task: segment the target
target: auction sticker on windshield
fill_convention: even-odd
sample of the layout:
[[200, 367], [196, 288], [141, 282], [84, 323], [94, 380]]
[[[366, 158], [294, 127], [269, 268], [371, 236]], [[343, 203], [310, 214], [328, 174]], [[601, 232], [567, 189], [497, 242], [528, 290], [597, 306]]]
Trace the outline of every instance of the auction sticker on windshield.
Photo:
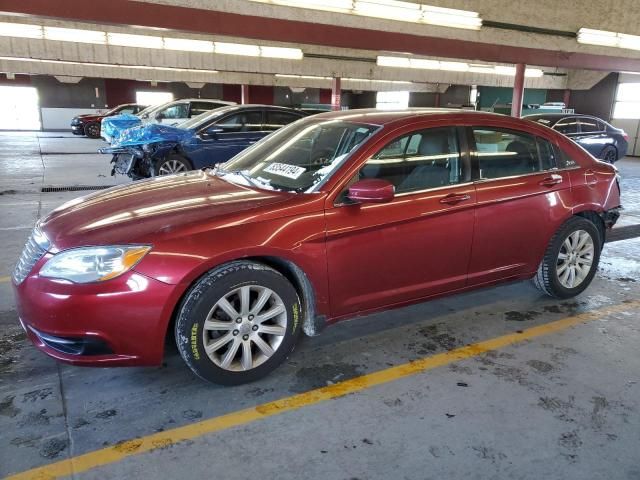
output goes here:
[[298, 179], [306, 170], [305, 168], [293, 165], [286, 164], [280, 163], [272, 163], [262, 171], [269, 173], [280, 176], [292, 179]]

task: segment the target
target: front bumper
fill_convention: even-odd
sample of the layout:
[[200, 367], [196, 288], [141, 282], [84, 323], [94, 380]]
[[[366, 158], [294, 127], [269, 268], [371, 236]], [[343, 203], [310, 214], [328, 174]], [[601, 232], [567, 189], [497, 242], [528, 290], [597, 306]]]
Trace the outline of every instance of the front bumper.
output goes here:
[[67, 281], [50, 279], [38, 276], [37, 272], [51, 255], [47, 255], [38, 262], [29, 276], [19, 285], [13, 285], [18, 315], [27, 335], [35, 346], [51, 357], [69, 364], [88, 366], [107, 366], [158, 365], [162, 360], [166, 331], [179, 296], [179, 286], [167, 284], [132, 271], [107, 282], [88, 284], [75, 284]]
[[84, 135], [84, 126], [81, 124], [77, 124], [79, 125], [71, 125], [71, 130], [73, 134], [80, 135]]

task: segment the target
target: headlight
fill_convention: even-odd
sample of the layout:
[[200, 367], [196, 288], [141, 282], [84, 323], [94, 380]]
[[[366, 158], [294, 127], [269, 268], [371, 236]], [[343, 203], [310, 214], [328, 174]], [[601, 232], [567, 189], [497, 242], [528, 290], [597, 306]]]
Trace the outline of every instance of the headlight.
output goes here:
[[40, 275], [44, 277], [64, 279], [77, 283], [85, 283], [105, 281], [116, 277], [130, 270], [150, 251], [151, 246], [132, 246], [83, 247], [64, 251], [53, 256], [40, 271]]

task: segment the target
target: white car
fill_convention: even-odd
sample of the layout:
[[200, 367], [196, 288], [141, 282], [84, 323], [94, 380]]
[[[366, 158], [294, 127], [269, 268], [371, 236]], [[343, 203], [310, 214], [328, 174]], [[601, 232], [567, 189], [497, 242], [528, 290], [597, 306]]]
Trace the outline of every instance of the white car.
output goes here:
[[138, 114], [143, 124], [154, 123], [159, 123], [173, 126], [198, 115], [211, 110], [222, 107], [237, 104], [234, 102], [230, 102], [214, 99], [180, 99], [146, 109]]
[[101, 137], [105, 139], [110, 144], [115, 137], [125, 130], [136, 126], [157, 123], [172, 126], [177, 125], [191, 118], [214, 109], [237, 104], [234, 102], [230, 102], [214, 99], [181, 99], [158, 105], [148, 107], [135, 115], [119, 115], [105, 118], [101, 125]]

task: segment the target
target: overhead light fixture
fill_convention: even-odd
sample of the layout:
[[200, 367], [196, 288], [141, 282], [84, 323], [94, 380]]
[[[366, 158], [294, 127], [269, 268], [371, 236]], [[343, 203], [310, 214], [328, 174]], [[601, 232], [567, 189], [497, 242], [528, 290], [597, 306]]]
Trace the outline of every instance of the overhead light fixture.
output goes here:
[[130, 47], [163, 49], [164, 45], [163, 38], [161, 37], [141, 35], [117, 33], [107, 33], [107, 38], [110, 45]]
[[299, 60], [304, 57], [303, 51], [299, 48], [220, 42], [194, 39], [165, 37], [121, 33], [92, 30], [42, 26], [36, 25], [0, 22], [0, 36], [41, 39], [82, 43], [103, 44], [116, 46], [210, 53], [271, 58]]
[[419, 22], [423, 14], [420, 4], [391, 0], [363, 0], [354, 2], [353, 13], [360, 15], [411, 22]]
[[422, 7], [424, 12], [423, 17], [423, 21], [429, 24], [447, 27], [479, 30], [482, 26], [482, 20], [477, 12], [424, 5]]
[[233, 43], [215, 42], [215, 53], [222, 54], [236, 55], [249, 56], [260, 56], [260, 47], [256, 45], [241, 44]]
[[293, 59], [299, 60], [303, 58], [303, 53], [301, 49], [296, 48], [274, 47], [264, 46], [260, 46], [260, 56], [268, 58], [272, 58]]
[[23, 38], [43, 39], [43, 30], [41, 26], [37, 25], [0, 22], [0, 36], [6, 36]]
[[352, 82], [369, 82], [376, 83], [395, 84], [399, 84], [410, 85], [414, 83], [409, 81], [386, 80], [375, 79], [353, 78], [342, 78], [343, 81]]
[[52, 27], [44, 26], [44, 37], [46, 40], [69, 41], [73, 42], [99, 44], [106, 44], [106, 35], [104, 31], [100, 31], [68, 28]]
[[[448, 61], [441, 61], [437, 60], [406, 57], [382, 56], [377, 56], [377, 65], [382, 67], [405, 68], [447, 71], [477, 73], [499, 75], [515, 76], [516, 71], [515, 66], [474, 64], [469, 64], [464, 62]], [[541, 77], [545, 74], [541, 69], [535, 68], [526, 68], [524, 76], [532, 78]]]
[[214, 43], [210, 41], [188, 39], [172, 38], [164, 37], [164, 48], [170, 50], [186, 51], [210, 53], [214, 52]]
[[219, 73], [217, 70], [195, 69], [172, 67], [161, 67], [137, 65], [111, 64], [58, 60], [50, 60], [21, 57], [13, 57], [1, 56], [0, 60], [26, 62], [33, 62], [49, 64], [54, 64], [73, 65], [94, 67], [109, 68], [136, 69], [143, 70], [185, 72], [215, 74]]
[[640, 50], [640, 36], [607, 31], [597, 30], [585, 28], [581, 28], [578, 32], [577, 39], [579, 43], [592, 45], [614, 47], [635, 50]]
[[438, 7], [424, 4], [397, 0], [251, 0], [255, 2], [294, 7], [342, 13], [415, 23], [424, 23], [437, 26], [479, 30], [482, 26], [482, 20], [478, 12], [463, 10]]
[[273, 76], [280, 78], [299, 79], [320, 80], [332, 80], [332, 77], [313, 76], [309, 75], [305, 75], [285, 74], [276, 74]]

